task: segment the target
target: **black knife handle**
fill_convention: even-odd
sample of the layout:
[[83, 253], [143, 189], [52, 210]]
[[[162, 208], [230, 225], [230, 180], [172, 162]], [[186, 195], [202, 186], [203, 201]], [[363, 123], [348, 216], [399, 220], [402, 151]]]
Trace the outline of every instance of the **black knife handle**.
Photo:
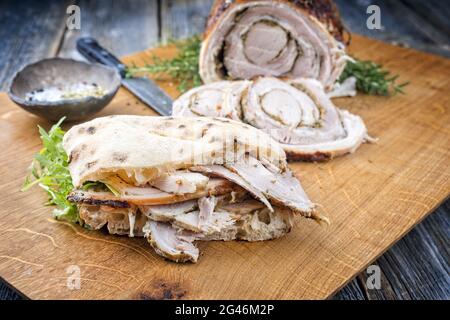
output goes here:
[[100, 45], [94, 38], [88, 37], [82, 37], [77, 40], [76, 46], [78, 51], [87, 59], [91, 62], [95, 62], [116, 68], [119, 72], [122, 78], [124, 78], [126, 74], [126, 66], [117, 58], [112, 54], [102, 47]]

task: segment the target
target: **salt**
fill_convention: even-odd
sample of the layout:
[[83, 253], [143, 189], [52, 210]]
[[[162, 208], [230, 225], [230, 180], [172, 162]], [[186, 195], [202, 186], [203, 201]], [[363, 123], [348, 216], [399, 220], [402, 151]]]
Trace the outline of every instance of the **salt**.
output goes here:
[[70, 100], [88, 97], [100, 97], [105, 95], [106, 91], [102, 87], [95, 83], [90, 84], [85, 82], [71, 84], [64, 86], [57, 86], [42, 88], [31, 91], [26, 94], [26, 100], [30, 101], [49, 102], [56, 102], [60, 100]]

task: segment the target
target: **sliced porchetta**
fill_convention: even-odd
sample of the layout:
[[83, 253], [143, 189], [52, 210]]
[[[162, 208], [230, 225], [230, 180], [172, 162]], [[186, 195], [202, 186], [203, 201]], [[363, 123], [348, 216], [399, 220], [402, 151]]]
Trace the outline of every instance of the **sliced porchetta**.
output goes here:
[[139, 206], [140, 211], [146, 216], [156, 221], [164, 222], [168, 222], [172, 221], [174, 216], [181, 215], [193, 211], [197, 208], [197, 200], [191, 200], [182, 202], [163, 205]]
[[242, 177], [223, 166], [217, 165], [210, 165], [208, 166], [195, 166], [190, 168], [190, 170], [195, 171], [202, 172], [208, 174], [210, 174], [227, 179], [231, 181], [240, 186], [251, 193], [255, 198], [259, 200], [269, 208], [269, 210], [274, 211], [270, 203], [262, 192], [258, 189], [253, 186], [245, 180]]
[[68, 200], [78, 203], [82, 203], [94, 205], [107, 205], [117, 207], [127, 208], [133, 205], [157, 205], [175, 203], [210, 195], [218, 195], [227, 194], [234, 191], [241, 191], [240, 187], [226, 179], [209, 179], [207, 184], [204, 189], [199, 190], [192, 193], [179, 194], [163, 191], [154, 187], [148, 186], [144, 186], [140, 187], [131, 185], [123, 181], [116, 177], [102, 180], [108, 182], [119, 194], [115, 195], [110, 192], [101, 191], [76, 189], [68, 195]]
[[214, 212], [214, 210], [217, 204], [218, 200], [215, 196], [212, 196], [208, 197], [203, 197], [198, 200], [199, 213], [198, 214], [198, 226], [201, 227], [207, 223], [212, 216]]
[[348, 153], [354, 152], [363, 142], [371, 141], [364, 123], [360, 117], [335, 107], [324, 91], [322, 85], [314, 79], [297, 79], [286, 82], [271, 78], [258, 78], [248, 89], [241, 107], [244, 121], [269, 133], [275, 140], [279, 141], [290, 160], [308, 160], [317, 161], [329, 159]]
[[204, 235], [219, 232], [235, 223], [235, 219], [227, 213], [223, 212], [215, 212], [218, 199], [213, 196], [209, 197], [201, 197], [197, 202], [189, 201], [183, 203], [168, 205], [163, 205], [156, 208], [152, 206], [141, 206], [140, 209], [149, 219], [162, 222], [169, 222], [175, 227], [182, 229], [204, 234]]
[[[191, 231], [202, 235], [201, 240], [232, 240], [237, 239], [246, 240], [246, 237], [254, 239], [253, 241], [264, 240], [269, 239], [274, 233], [267, 229], [267, 233], [263, 236], [259, 230], [261, 238], [257, 240], [256, 235], [245, 234], [245, 236], [240, 232], [243, 228], [249, 230], [250, 226], [245, 226], [246, 223], [250, 223], [256, 219], [253, 215], [257, 215], [259, 220], [268, 225], [272, 222], [276, 222], [280, 227], [277, 232], [277, 237], [282, 236], [282, 230], [287, 233], [292, 226], [292, 218], [294, 214], [292, 210], [275, 207], [271, 211], [260, 202], [250, 198], [246, 198], [234, 203], [232, 198], [225, 199], [221, 199], [210, 197], [205, 198], [200, 198], [198, 202], [190, 201], [170, 205], [150, 206], [140, 206], [139, 209], [148, 219], [171, 224], [174, 228]], [[207, 216], [202, 218], [202, 210], [207, 210]], [[280, 221], [284, 221], [284, 225], [281, 227]], [[210, 202], [204, 207], [205, 201]]]
[[[318, 80], [302, 78], [291, 80], [282, 80], [271, 77], [261, 77], [251, 81], [245, 82], [245, 87], [240, 81], [240, 87], [233, 95], [240, 95], [240, 99], [228, 100], [222, 100], [221, 104], [224, 109], [236, 111], [230, 114], [240, 115], [240, 120], [255, 127], [265, 131], [281, 144], [290, 160], [296, 160], [317, 161], [329, 159], [341, 155], [354, 152], [362, 143], [372, 141], [361, 118], [335, 106], [325, 92], [322, 85]], [[177, 99], [174, 103], [173, 115], [177, 117], [191, 117], [188, 106], [178, 107], [180, 104]], [[196, 88], [196, 94], [200, 94], [204, 90], [208, 90], [209, 85]], [[226, 82], [222, 81], [225, 90], [232, 90], [234, 87]], [[182, 96], [183, 101], [189, 101], [190, 90]], [[195, 108], [200, 109], [208, 108], [197, 104]], [[212, 110], [207, 113], [211, 114]]]
[[294, 78], [307, 77], [318, 79], [327, 89], [331, 89], [345, 67], [347, 57], [344, 50], [343, 37], [344, 30], [336, 7], [332, 1], [328, 0], [309, 1], [305, 0], [291, 1], [287, 0], [279, 1], [258, 0], [254, 1], [239, 1], [219, 0], [214, 3], [208, 20], [200, 55], [200, 74], [204, 83], [210, 83], [225, 79], [241, 80], [254, 78], [256, 76], [269, 76]]
[[228, 81], [218, 81], [220, 82], [213, 83], [206, 87], [201, 87], [192, 89], [189, 94], [180, 96], [173, 105], [173, 114], [182, 114], [186, 116], [207, 116], [229, 118], [235, 120], [239, 120], [241, 116], [240, 109], [233, 107], [238, 104], [243, 90], [247, 88], [250, 82], [248, 81], [236, 81], [232, 82]]
[[199, 251], [192, 242], [197, 239], [196, 235], [188, 232], [181, 232], [170, 225], [162, 222], [152, 221], [148, 221], [144, 228], [144, 232], [150, 244], [159, 255], [176, 262], [187, 262], [185, 261], [197, 262]]
[[296, 212], [301, 214], [306, 217], [311, 218], [319, 222], [329, 223], [329, 219], [317, 213], [314, 209], [315, 205], [311, 202], [300, 184], [291, 171], [285, 171], [273, 170], [273, 167], [264, 164], [252, 157], [248, 157], [239, 162], [234, 163], [223, 166], [196, 166], [191, 168], [191, 170], [201, 172], [230, 179], [245, 189], [264, 204], [270, 212], [274, 212], [273, 206], [268, 199], [278, 205], [287, 207]]
[[[176, 262], [197, 261], [199, 254], [199, 249], [195, 246], [194, 241], [207, 241], [216, 240], [229, 241], [233, 240], [260, 241], [278, 238], [288, 233], [292, 228], [294, 223], [292, 211], [282, 208], [275, 208], [275, 212], [271, 212], [265, 207], [260, 210], [253, 210], [242, 215], [238, 215], [224, 211], [218, 211], [213, 213], [210, 225], [218, 225], [217, 221], [223, 222], [229, 221], [219, 229], [209, 229], [206, 233], [202, 230], [192, 231], [189, 229], [180, 228], [177, 223], [177, 219], [181, 220], [186, 219], [186, 215], [190, 217], [195, 216], [195, 212], [172, 218], [175, 223], [153, 221], [155, 220], [149, 219], [143, 228], [144, 233], [151, 245], [159, 255]], [[244, 201], [242, 207], [246, 206]]]
[[309, 199], [300, 184], [291, 171], [279, 172], [274, 172], [265, 167], [261, 162], [252, 157], [248, 157], [243, 161], [227, 165], [231, 170], [235, 172], [240, 176], [248, 183], [261, 192], [274, 203], [288, 208], [307, 217], [311, 217], [319, 221], [324, 221], [328, 223], [327, 219], [315, 214], [314, 208], [315, 206]]
[[148, 220], [145, 215], [140, 212], [137, 207], [123, 208], [103, 205], [101, 206], [97, 205], [79, 204], [78, 208], [80, 217], [85, 224], [90, 228], [94, 230], [100, 229], [106, 225], [110, 234], [125, 235], [129, 235], [130, 237], [139, 236], [139, 237], [143, 236], [142, 228]]

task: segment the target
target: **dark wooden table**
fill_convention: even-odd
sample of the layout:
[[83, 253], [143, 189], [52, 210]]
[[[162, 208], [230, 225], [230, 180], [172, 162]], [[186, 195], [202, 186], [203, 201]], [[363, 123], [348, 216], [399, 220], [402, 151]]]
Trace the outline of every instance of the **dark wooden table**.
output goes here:
[[[46, 57], [59, 56], [81, 58], [74, 50], [74, 43], [79, 36], [91, 35], [96, 38], [107, 48], [119, 56], [142, 50], [172, 38], [182, 38], [202, 31], [212, 0], [189, 0], [181, 1], [149, 0], [53, 1], [2, 0], [0, 4], [0, 90], [5, 91], [13, 74], [23, 65]], [[450, 272], [449, 267], [450, 231], [450, 200], [447, 200], [432, 214], [376, 261], [382, 272], [382, 288], [378, 290], [369, 290], [366, 285], [368, 275], [364, 272], [359, 275], [336, 295], [334, 299], [450, 299]], [[434, 0], [386, 0], [382, 1], [356, 0], [337, 0], [345, 23], [351, 31], [392, 43], [450, 57], [450, 23], [448, 17], [450, 13], [450, 1]], [[371, 4], [377, 4], [381, 10], [382, 30], [368, 30], [366, 26], [366, 7]], [[81, 30], [66, 30], [66, 8], [71, 4], [77, 4], [81, 9]], [[19, 295], [4, 282], [0, 282], [0, 299], [21, 299]]]

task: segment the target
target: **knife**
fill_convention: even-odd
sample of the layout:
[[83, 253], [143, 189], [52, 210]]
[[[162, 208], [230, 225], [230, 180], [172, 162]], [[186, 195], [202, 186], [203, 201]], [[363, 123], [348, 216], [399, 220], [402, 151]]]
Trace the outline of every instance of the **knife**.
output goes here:
[[119, 73], [122, 79], [121, 84], [142, 101], [161, 115], [168, 116], [172, 114], [172, 99], [151, 80], [145, 77], [138, 77], [126, 78], [126, 67], [119, 59], [102, 47], [99, 44], [96, 40], [90, 37], [83, 37], [78, 39], [76, 45], [77, 49], [88, 61], [103, 64], [115, 68]]

